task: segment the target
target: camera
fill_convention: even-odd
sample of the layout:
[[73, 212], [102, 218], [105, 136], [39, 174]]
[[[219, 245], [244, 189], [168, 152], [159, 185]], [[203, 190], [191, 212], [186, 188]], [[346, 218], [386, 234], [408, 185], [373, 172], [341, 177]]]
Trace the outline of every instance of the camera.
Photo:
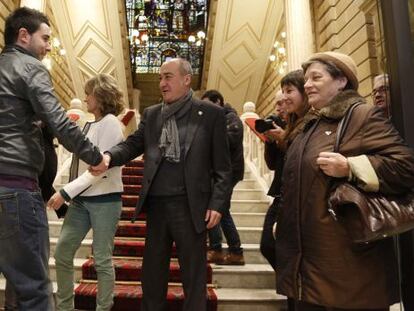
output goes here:
[[282, 128], [285, 128], [286, 124], [286, 123], [283, 119], [278, 116], [274, 115], [270, 115], [264, 119], [259, 119], [255, 120], [255, 130], [260, 133], [263, 133], [271, 129], [275, 128], [273, 123]]

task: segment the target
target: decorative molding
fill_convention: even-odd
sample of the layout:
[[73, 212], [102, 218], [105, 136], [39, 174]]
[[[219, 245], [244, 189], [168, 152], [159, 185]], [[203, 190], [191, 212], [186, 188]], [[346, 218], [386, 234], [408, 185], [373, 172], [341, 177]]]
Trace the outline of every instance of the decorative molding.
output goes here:
[[[75, 86], [75, 90], [77, 97], [83, 98], [83, 85], [86, 79], [99, 73], [107, 73], [116, 77], [120, 87], [125, 95], [125, 104], [128, 108], [129, 104], [127, 77], [131, 74], [125, 70], [129, 67], [124, 56], [124, 37], [121, 36], [125, 32], [121, 28], [125, 26], [125, 21], [121, 20], [119, 12], [125, 10], [119, 7], [120, 2], [111, 0], [50, 0], [56, 16], [57, 23], [62, 35], [62, 40], [66, 49], [72, 75]], [[110, 12], [115, 12], [118, 14], [110, 14]]]
[[111, 62], [112, 58], [108, 51], [107, 51], [93, 39], [89, 39], [88, 41], [78, 53], [78, 61], [83, 63], [85, 67], [89, 68], [92, 73], [103, 72], [102, 68], [105, 68], [107, 64]]
[[242, 41], [239, 45], [235, 46], [232, 50], [228, 51], [226, 55], [223, 58], [223, 62], [233, 74], [235, 78], [244, 70], [248, 70], [248, 67], [252, 65], [252, 64], [256, 58], [256, 55], [248, 45], [248, 42]]
[[[261, 42], [264, 34], [265, 23], [253, 23], [258, 20], [267, 21], [269, 18], [269, 14], [271, 14], [271, 9], [272, 1], [259, 1], [255, 2], [255, 6], [253, 10], [251, 1], [230, 0], [227, 7], [228, 11], [226, 29], [225, 41], [231, 41], [235, 37], [241, 33], [245, 31], [249, 32], [256, 40], [258, 44]], [[256, 14], [256, 18], [250, 16], [249, 20], [243, 23], [243, 20], [238, 18], [245, 12], [249, 12], [251, 14]], [[253, 30], [257, 29], [258, 31]], [[236, 27], [233, 29], [231, 28]]]
[[[110, 25], [109, 23], [108, 8], [106, 1], [98, 0], [61, 0], [63, 3], [62, 8], [64, 11], [70, 26], [69, 29], [74, 45], [77, 45], [79, 40], [83, 37], [89, 28], [92, 32], [100, 37], [109, 44], [111, 44]], [[84, 8], [86, 4], [89, 8]], [[71, 14], [71, 12], [76, 12], [76, 14]], [[82, 10], [79, 9], [81, 6]]]
[[273, 46], [276, 31], [281, 20], [283, 9], [283, 0], [264, 0], [253, 3], [249, 0], [231, 0], [227, 1], [218, 1], [214, 27], [214, 34], [208, 71], [207, 85], [206, 89], [218, 89], [224, 96], [240, 113], [243, 103], [247, 101], [257, 101], [268, 63], [268, 57]]

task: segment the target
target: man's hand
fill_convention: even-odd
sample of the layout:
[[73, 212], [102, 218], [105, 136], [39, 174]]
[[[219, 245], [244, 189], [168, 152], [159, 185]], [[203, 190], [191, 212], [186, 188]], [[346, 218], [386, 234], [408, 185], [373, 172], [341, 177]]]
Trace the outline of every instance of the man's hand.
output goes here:
[[220, 221], [222, 216], [221, 213], [213, 210], [208, 209], [206, 213], [205, 221], [207, 222], [207, 229], [210, 229], [217, 225]]
[[58, 192], [56, 192], [49, 200], [47, 204], [48, 207], [52, 209], [57, 210], [63, 205], [65, 201], [61, 194]]
[[338, 153], [330, 152], [321, 152], [318, 157], [316, 161], [317, 164], [324, 173], [329, 176], [341, 178], [339, 177], [347, 177], [349, 174], [349, 170], [350, 170], [347, 158], [342, 155]]
[[111, 159], [110, 155], [108, 154], [103, 154], [103, 157], [101, 163], [96, 166], [91, 166], [89, 167], [89, 171], [92, 175], [97, 176], [103, 173], [108, 169]]

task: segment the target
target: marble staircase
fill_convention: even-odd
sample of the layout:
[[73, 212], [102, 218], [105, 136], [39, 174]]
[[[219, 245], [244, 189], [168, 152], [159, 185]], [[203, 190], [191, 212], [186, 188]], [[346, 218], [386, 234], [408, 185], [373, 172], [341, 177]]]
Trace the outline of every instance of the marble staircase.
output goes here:
[[[237, 185], [233, 194], [231, 206], [231, 211], [240, 234], [246, 262], [246, 266], [223, 266], [213, 265], [213, 280], [218, 298], [218, 311], [253, 310], [273, 311], [285, 310], [286, 298], [275, 293], [275, 274], [260, 253], [259, 246], [263, 220], [270, 201], [254, 178], [252, 172], [246, 171], [244, 180]], [[51, 251], [51, 257], [49, 262], [51, 279], [54, 283], [56, 279], [55, 263], [53, 255], [63, 220], [58, 220], [53, 211], [48, 211], [49, 220]], [[76, 254], [75, 264], [75, 280], [79, 280], [81, 276], [81, 267], [91, 253], [92, 236], [90, 231]], [[4, 279], [0, 278], [0, 306], [3, 305]]]

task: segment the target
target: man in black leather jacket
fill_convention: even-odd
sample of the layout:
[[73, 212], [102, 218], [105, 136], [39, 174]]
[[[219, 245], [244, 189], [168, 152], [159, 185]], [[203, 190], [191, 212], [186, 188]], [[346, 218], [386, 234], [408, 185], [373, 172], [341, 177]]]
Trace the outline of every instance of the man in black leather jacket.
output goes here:
[[53, 134], [64, 146], [96, 169], [105, 167], [106, 165], [100, 152], [84, 136], [78, 127], [70, 122], [55, 96], [49, 74], [40, 60], [50, 51], [50, 33], [49, 22], [46, 16], [38, 11], [26, 8], [19, 8], [6, 19], [4, 39], [6, 46], [0, 55], [0, 250], [0, 270], [16, 290], [19, 310], [52, 310], [51, 299], [51, 287], [48, 277], [49, 244], [48, 225], [45, 206], [38, 185], [38, 177], [44, 165], [43, 137], [37, 121], [40, 120], [49, 127]]

